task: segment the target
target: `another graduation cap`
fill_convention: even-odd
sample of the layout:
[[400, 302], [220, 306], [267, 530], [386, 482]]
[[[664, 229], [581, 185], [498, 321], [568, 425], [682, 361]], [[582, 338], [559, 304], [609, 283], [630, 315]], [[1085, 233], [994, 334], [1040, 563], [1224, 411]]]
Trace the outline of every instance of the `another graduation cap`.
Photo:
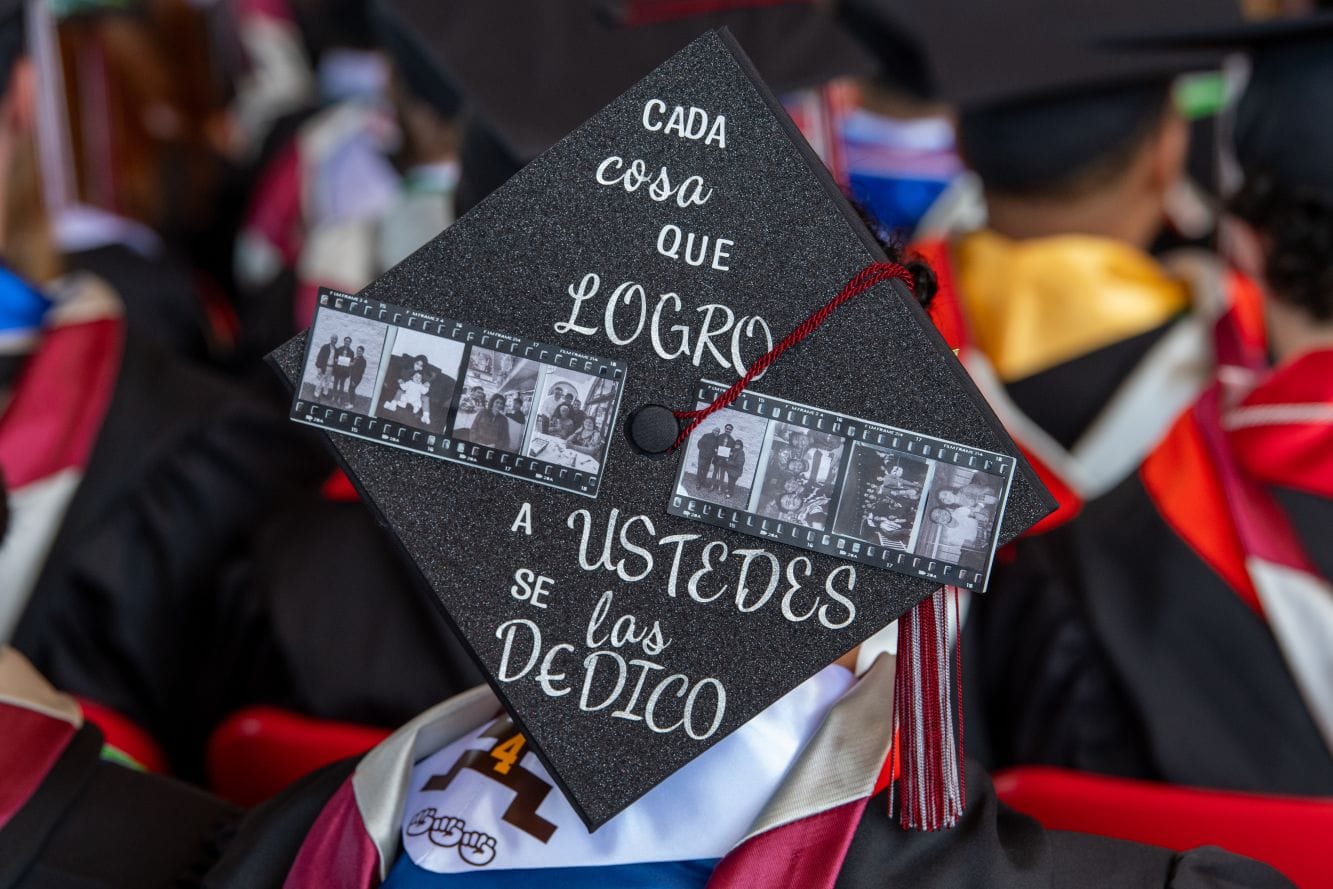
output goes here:
[[729, 27], [769, 84], [780, 92], [818, 85], [838, 76], [853, 76], [873, 72], [874, 62], [819, 4], [798, 0], [782, 2], [677, 2], [673, 0], [569, 0], [559, 3], [531, 0], [495, 3], [490, 0], [379, 0], [386, 13], [419, 38], [442, 72], [473, 103], [476, 113], [513, 156], [523, 161], [535, 157], [695, 37], [713, 28]]
[[1215, 67], [1221, 55], [1206, 48], [1165, 47], [1153, 52], [1128, 52], [1107, 45], [1107, 35], [1233, 22], [1240, 18], [1234, 0], [1127, 0], [1111, 3], [1089, 0], [1007, 0], [981, 4], [960, 0], [941, 0], [909, 6], [890, 0], [861, 0], [867, 4], [887, 6], [886, 16], [907, 21], [923, 38], [936, 83], [938, 97], [965, 110], [970, 110], [1148, 82], [1166, 82], [1179, 73]]
[[[354, 297], [324, 292], [312, 331], [276, 351], [273, 359], [297, 391], [293, 418], [325, 427], [349, 475], [421, 573], [531, 744], [589, 826], [598, 826], [807, 678], [948, 584], [981, 588], [996, 544], [1010, 540], [1052, 510], [1053, 503], [932, 325], [883, 253], [729, 34], [715, 31], [698, 38], [538, 158], [444, 233]], [[523, 749], [495, 756], [492, 779], [521, 782]], [[676, 449], [677, 435], [700, 422]]]
[[937, 99], [959, 108], [959, 142], [964, 156], [990, 188], [1020, 192], [1061, 182], [1136, 134], [1161, 111], [1168, 86], [1178, 74], [1215, 68], [1222, 55], [1214, 49], [1170, 47], [1130, 52], [1107, 45], [1107, 35], [1238, 20], [1233, 0], [1127, 0], [1109, 3], [1098, 0], [997, 0], [985, 3], [949, 0], [910, 4], [897, 0], [851, 0], [862, 16], [919, 36]]
[[1328, 160], [1333, 141], [1333, 11], [1311, 15], [1225, 22], [1194, 23], [1179, 29], [1135, 32], [1142, 36], [1121, 38], [1111, 42], [1126, 51], [1158, 52], [1162, 50], [1249, 51], [1251, 68], [1245, 91], [1236, 110], [1232, 131], [1236, 158], [1247, 172], [1268, 174], [1294, 195], [1311, 195], [1333, 206], [1333, 165]]

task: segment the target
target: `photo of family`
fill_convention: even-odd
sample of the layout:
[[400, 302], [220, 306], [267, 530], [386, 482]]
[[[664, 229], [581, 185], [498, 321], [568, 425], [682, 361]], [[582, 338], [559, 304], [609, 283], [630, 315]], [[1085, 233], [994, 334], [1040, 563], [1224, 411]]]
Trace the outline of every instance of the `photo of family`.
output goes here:
[[[725, 408], [713, 414], [691, 433], [686, 457], [677, 488], [679, 494], [742, 509], [749, 509], [755, 474], [769, 421], [759, 417]], [[700, 402], [699, 409], [708, 406]]]
[[533, 396], [542, 367], [536, 362], [506, 353], [474, 347], [469, 354], [458, 411], [453, 424], [452, 436], [462, 440], [515, 453], [521, 453], [527, 434]]
[[926, 513], [912, 553], [951, 562], [978, 571], [984, 571], [991, 555], [991, 542], [1005, 490], [1003, 479], [991, 474], [936, 462], [923, 504]]
[[567, 466], [592, 474], [600, 472], [617, 404], [618, 385], [611, 380], [557, 367], [544, 366], [538, 392], [537, 413], [524, 454], [556, 465]]
[[923, 491], [929, 486], [934, 467], [931, 462], [857, 442], [853, 447], [834, 528], [836, 533], [900, 551], [911, 551], [920, 522]]
[[817, 530], [826, 530], [831, 515], [846, 444], [843, 438], [776, 421], [770, 429], [763, 456], [758, 499], [753, 510], [757, 514]]
[[382, 385], [377, 399], [376, 416], [428, 431], [443, 434], [448, 425], [450, 408], [457, 384], [465, 346], [459, 342], [399, 327], [391, 346]]
[[369, 415], [372, 411], [372, 389], [378, 372], [388, 330], [385, 323], [339, 312], [321, 311], [311, 329], [306, 363], [300, 389], [300, 397], [306, 400]]

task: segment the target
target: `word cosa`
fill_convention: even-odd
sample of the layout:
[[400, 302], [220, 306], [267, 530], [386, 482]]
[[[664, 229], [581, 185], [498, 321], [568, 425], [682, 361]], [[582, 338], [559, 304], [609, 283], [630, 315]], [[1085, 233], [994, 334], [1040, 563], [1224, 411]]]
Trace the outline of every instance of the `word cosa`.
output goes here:
[[571, 284], [567, 292], [574, 302], [568, 319], [552, 325], [556, 333], [595, 336], [601, 333], [615, 346], [626, 346], [634, 342], [647, 331], [654, 351], [662, 360], [688, 359], [698, 368], [707, 354], [720, 367], [732, 370], [739, 377], [745, 375], [747, 354], [753, 361], [773, 349], [772, 333], [766, 321], [759, 315], [737, 317], [732, 309], [718, 302], [695, 307], [694, 312], [701, 317], [699, 329], [695, 332], [688, 323], [670, 323], [669, 317], [678, 317], [684, 309], [680, 296], [674, 292], [660, 293], [650, 314], [648, 297], [643, 286], [633, 281], [623, 282], [607, 295], [600, 324], [579, 323], [584, 304], [597, 297], [601, 290], [601, 276], [589, 272], [576, 284]]

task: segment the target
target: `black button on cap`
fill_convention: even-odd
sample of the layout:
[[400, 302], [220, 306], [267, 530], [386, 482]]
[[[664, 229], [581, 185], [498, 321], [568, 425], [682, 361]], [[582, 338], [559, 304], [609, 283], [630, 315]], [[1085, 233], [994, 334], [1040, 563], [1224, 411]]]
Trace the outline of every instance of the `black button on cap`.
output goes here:
[[645, 404], [634, 411], [627, 417], [626, 434], [632, 446], [641, 453], [653, 457], [661, 457], [669, 453], [681, 429], [672, 409], [658, 404]]

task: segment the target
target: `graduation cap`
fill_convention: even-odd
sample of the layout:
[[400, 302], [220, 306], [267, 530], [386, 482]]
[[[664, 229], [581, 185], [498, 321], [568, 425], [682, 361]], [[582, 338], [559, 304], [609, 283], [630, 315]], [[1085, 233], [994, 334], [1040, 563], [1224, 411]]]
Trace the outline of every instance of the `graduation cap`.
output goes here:
[[567, 0], [561, 3], [529, 0], [496, 3], [486, 0], [378, 0], [386, 12], [419, 38], [446, 78], [471, 101], [477, 114], [514, 156], [526, 162], [581, 123], [690, 40], [712, 28], [729, 27], [771, 86], [783, 92], [818, 85], [836, 77], [872, 73], [874, 62], [822, 7], [813, 2], [755, 2], [644, 0]]
[[1106, 44], [1108, 35], [1234, 22], [1241, 16], [1233, 0], [1125, 0], [1116, 3], [1099, 0], [1003, 0], [979, 4], [965, 0], [936, 0], [907, 7], [896, 0], [861, 0], [866, 6], [881, 6], [890, 21], [904, 21], [923, 39], [939, 98], [966, 111], [1146, 83], [1167, 82], [1178, 74], [1215, 67], [1222, 55], [1207, 47], [1160, 47], [1153, 51], [1128, 52]]
[[729, 33], [703, 34], [560, 141], [434, 240], [353, 297], [324, 291], [312, 330], [276, 351], [272, 359], [296, 391], [293, 418], [324, 427], [348, 475], [421, 573], [531, 746], [500, 751], [489, 777], [521, 782], [528, 750], [540, 757], [584, 820], [595, 828], [796, 686], [948, 584], [981, 588], [996, 545], [1014, 538], [1054, 508], [1050, 498], [905, 285], [908, 274], [884, 254]]
[[959, 108], [958, 136], [961, 152], [989, 188], [1017, 193], [1059, 185], [1138, 134], [1162, 112], [1172, 80], [1179, 74], [1216, 67], [1223, 54], [1213, 49], [1171, 47], [1132, 51], [1106, 45], [1108, 35], [1206, 22], [1234, 22], [1238, 16], [1232, 0], [1182, 0], [1164, 3], [1141, 0], [1107, 3], [1096, 0], [1003, 0], [981, 4], [950, 0], [911, 4], [898, 0], [849, 0], [862, 17], [918, 36], [936, 98]]
[[924, 100], [937, 98], [938, 90], [926, 58], [923, 37], [919, 31], [920, 22], [909, 0], [838, 0], [836, 7], [838, 16], [846, 28], [876, 61], [877, 67], [876, 79], [887, 86]]
[[1333, 140], [1333, 11], [1312, 15], [1198, 24], [1170, 31], [1141, 32], [1139, 36], [1122, 36], [1114, 42], [1126, 50], [1156, 52], [1163, 48], [1214, 51], [1249, 51], [1251, 68], [1245, 91], [1235, 112], [1233, 142], [1237, 160], [1247, 172], [1268, 174], [1293, 193], [1311, 195], [1333, 206], [1333, 166], [1328, 159]]

